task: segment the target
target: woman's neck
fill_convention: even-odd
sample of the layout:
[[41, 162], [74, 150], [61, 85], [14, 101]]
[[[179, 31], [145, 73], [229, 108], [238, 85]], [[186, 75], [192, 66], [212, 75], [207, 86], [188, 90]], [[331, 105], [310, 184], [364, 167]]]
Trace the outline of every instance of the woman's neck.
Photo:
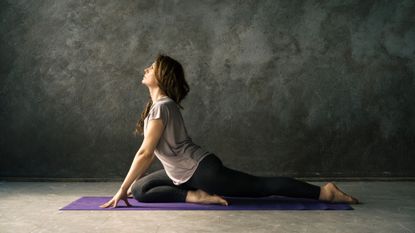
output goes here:
[[154, 103], [158, 100], [166, 96], [167, 96], [161, 89], [157, 87], [158, 88], [149, 88], [150, 95], [153, 103]]

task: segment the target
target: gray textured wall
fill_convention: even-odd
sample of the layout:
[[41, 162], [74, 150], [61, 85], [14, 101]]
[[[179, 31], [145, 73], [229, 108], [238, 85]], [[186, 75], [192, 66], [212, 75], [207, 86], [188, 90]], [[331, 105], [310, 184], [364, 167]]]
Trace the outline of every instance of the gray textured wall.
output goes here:
[[[0, 177], [68, 177], [77, 178], [124, 177], [143, 139], [132, 136], [135, 123], [148, 97], [148, 91], [141, 83], [144, 68], [152, 62], [159, 51], [178, 59], [184, 66], [191, 91], [185, 101], [183, 114], [187, 127], [194, 142], [217, 154], [228, 166], [258, 175], [321, 176], [353, 177], [366, 176], [415, 176], [415, 114], [414, 74], [415, 70], [415, 1], [264, 1], [0, 1], [0, 47], [1, 103]], [[150, 170], [161, 168], [161, 164], [157, 161]]]

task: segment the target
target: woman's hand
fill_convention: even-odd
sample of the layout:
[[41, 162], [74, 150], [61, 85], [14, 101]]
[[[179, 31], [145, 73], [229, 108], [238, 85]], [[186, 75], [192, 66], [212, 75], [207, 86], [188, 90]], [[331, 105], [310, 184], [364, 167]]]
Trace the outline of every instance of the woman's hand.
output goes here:
[[106, 208], [111, 206], [115, 208], [120, 200], [123, 200], [126, 204], [129, 207], [133, 206], [128, 202], [128, 198], [127, 191], [123, 190], [124, 189], [119, 189], [119, 190], [111, 200], [104, 204], [99, 207], [104, 208]]

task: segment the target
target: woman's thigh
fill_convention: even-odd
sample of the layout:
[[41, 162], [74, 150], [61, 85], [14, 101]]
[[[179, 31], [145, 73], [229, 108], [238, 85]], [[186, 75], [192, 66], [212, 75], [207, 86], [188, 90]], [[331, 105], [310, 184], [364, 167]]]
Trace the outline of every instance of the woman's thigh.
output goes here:
[[252, 186], [257, 186], [257, 177], [246, 173], [225, 167], [222, 162], [215, 154], [210, 155], [201, 161], [197, 169], [190, 180], [186, 184], [205, 191], [211, 193], [222, 195], [233, 195], [231, 196], [247, 195], [250, 189], [255, 188]]
[[174, 186], [173, 182], [171, 180], [167, 175], [164, 169], [160, 169], [145, 176], [135, 181], [131, 189], [134, 195], [134, 192], [139, 192], [143, 193], [154, 187], [159, 186], [163, 186], [167, 185], [170, 186]]
[[131, 189], [133, 195], [135, 199], [142, 201], [149, 202], [159, 201], [163, 202], [168, 201], [181, 201], [185, 195], [185, 190], [194, 190], [193, 188], [188, 186], [184, 184], [178, 186], [174, 184], [172, 180], [168, 177], [164, 169], [160, 169], [141, 178], [134, 183]]

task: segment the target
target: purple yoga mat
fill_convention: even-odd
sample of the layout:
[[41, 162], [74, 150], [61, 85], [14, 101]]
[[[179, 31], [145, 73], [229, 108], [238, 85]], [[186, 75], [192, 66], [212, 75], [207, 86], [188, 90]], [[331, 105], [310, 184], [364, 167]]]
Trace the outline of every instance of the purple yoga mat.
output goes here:
[[100, 208], [99, 206], [109, 201], [112, 197], [109, 196], [105, 197], [90, 196], [86, 197], [82, 197], [62, 208], [59, 210], [354, 210], [350, 205], [343, 203], [332, 203], [320, 201], [312, 199], [296, 198], [292, 198], [280, 196], [274, 196], [257, 198], [233, 197], [225, 197], [229, 204], [228, 206], [225, 206], [213, 204], [207, 204], [183, 203], [179, 202], [171, 203], [145, 203], [139, 202], [133, 198], [129, 198], [129, 203], [134, 207], [127, 207], [124, 201], [119, 202], [116, 208]]

